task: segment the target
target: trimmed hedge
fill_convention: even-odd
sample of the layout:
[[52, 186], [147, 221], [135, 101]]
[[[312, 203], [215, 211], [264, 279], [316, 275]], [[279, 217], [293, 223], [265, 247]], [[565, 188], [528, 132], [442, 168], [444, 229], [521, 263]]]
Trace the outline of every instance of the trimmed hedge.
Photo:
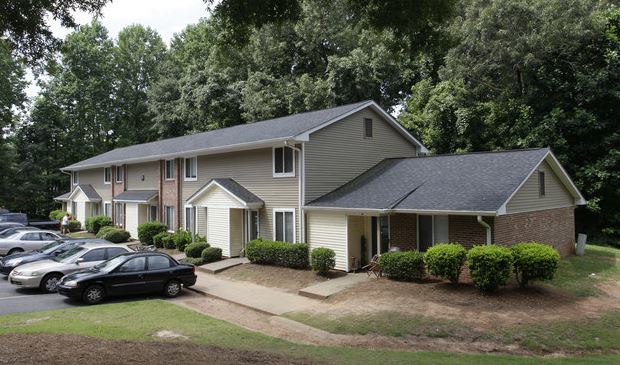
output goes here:
[[319, 247], [312, 250], [310, 260], [312, 269], [321, 275], [326, 275], [329, 271], [335, 267], [335, 253], [332, 249], [321, 247]]
[[467, 253], [464, 247], [459, 244], [444, 243], [433, 246], [424, 254], [424, 261], [428, 272], [432, 275], [449, 281], [453, 283], [458, 283], [459, 277], [467, 257]]
[[379, 261], [382, 273], [391, 279], [401, 281], [410, 281], [417, 279], [423, 278], [425, 275], [424, 254], [416, 251], [402, 251], [400, 252], [390, 252], [384, 253], [380, 256]]
[[202, 253], [205, 249], [210, 247], [209, 243], [203, 242], [196, 242], [187, 245], [184, 251], [187, 257], [194, 258], [200, 258]]
[[111, 226], [113, 225], [111, 217], [103, 215], [93, 216], [86, 219], [85, 226], [87, 231], [91, 233], [97, 234], [102, 227]]
[[153, 237], [153, 244], [158, 248], [163, 248], [166, 246], [174, 245], [173, 233], [167, 232], [163, 232], [159, 233]]
[[80, 221], [74, 220], [70, 220], [69, 223], [68, 227], [70, 232], [74, 232], [81, 231], [82, 229], [82, 224]]
[[511, 274], [513, 262], [513, 258], [512, 251], [506, 247], [495, 245], [487, 245], [485, 246], [476, 246], [469, 250], [467, 254], [467, 260], [472, 280], [476, 286], [484, 293], [496, 291], [500, 286], [505, 285]]
[[531, 280], [552, 280], [558, 268], [560, 257], [559, 253], [552, 247], [541, 243], [531, 242], [529, 243], [520, 243], [512, 246], [511, 248], [514, 259], [514, 270], [517, 280], [521, 287], [526, 287]]
[[138, 225], [138, 236], [139, 240], [142, 244], [149, 245], [153, 245], [153, 237], [162, 232], [167, 232], [167, 226], [161, 222], [151, 221]]
[[206, 247], [201, 253], [201, 257], [204, 263], [208, 263], [218, 261], [222, 259], [222, 251], [220, 248], [212, 247]]
[[61, 210], [54, 210], [49, 213], [49, 218], [52, 220], [62, 220], [62, 218], [68, 214], [68, 212]]
[[191, 243], [192, 241], [192, 233], [183, 229], [179, 229], [174, 233], [173, 238], [174, 244], [176, 248], [180, 251], [184, 251], [187, 245]]
[[259, 238], [248, 243], [245, 250], [247, 258], [253, 263], [260, 264], [280, 266], [294, 268], [307, 268], [309, 264], [309, 245], [304, 243], [292, 243], [266, 240]]
[[186, 257], [181, 260], [180, 261], [180, 262], [197, 266], [203, 265], [205, 263], [201, 257], [197, 258]]
[[128, 241], [130, 237], [130, 233], [123, 229], [112, 227], [103, 227], [97, 235], [98, 238], [102, 238], [113, 243], [123, 243]]

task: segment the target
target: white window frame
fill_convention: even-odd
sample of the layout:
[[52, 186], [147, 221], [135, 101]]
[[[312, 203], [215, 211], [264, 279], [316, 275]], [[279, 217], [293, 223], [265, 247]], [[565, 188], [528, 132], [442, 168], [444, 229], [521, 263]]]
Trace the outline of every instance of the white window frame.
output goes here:
[[[273, 147], [272, 150], [272, 173], [274, 178], [287, 177], [293, 177], [295, 176], [296, 166], [296, 157], [295, 150], [288, 146], [281, 146], [277, 147]], [[276, 149], [280, 149], [280, 148], [284, 149], [288, 148], [291, 149], [292, 153], [292, 170], [291, 172], [287, 172], [277, 173], [276, 170], [276, 166], [275, 153]], [[285, 160], [284, 158], [285, 154], [283, 153], [283, 163], [285, 166]]]
[[[111, 184], [112, 180], [112, 172], [111, 167], [104, 167], [103, 173], [104, 177], [103, 180], [105, 185], [106, 184]], [[109, 170], [109, 180], [107, 180], [108, 176], [108, 174], [105, 173]]]
[[[156, 221], [158, 220], [159, 210], [159, 206], [156, 204], [149, 204], [148, 207], [148, 215], [149, 221]], [[152, 208], [155, 207], [156, 214], [154, 218], [152, 215]]]
[[[261, 237], [260, 234], [260, 211], [257, 209], [250, 209], [246, 210], [246, 237], [245, 239], [247, 243], [251, 240], [250, 236], [251, 228], [252, 230], [251, 219], [251, 214], [256, 212], [257, 216], [257, 238]], [[274, 230], [274, 237], [275, 235], [275, 229]], [[274, 214], [274, 218], [275, 220], [275, 216]], [[274, 226], [275, 227], [275, 223]]]
[[[114, 179], [116, 183], [122, 183], [124, 180], [124, 165], [120, 165], [115, 167], [115, 179]], [[119, 175], [119, 168], [121, 172]], [[119, 177], [120, 175], [120, 179], [119, 181]]]
[[[297, 243], [296, 224], [296, 214], [294, 208], [274, 208], [272, 214], [272, 218], [273, 222], [272, 223], [273, 227], [272, 232], [273, 240], [275, 241], [277, 236], [276, 233], [276, 216], [278, 212], [286, 213], [290, 212], [293, 216], [293, 242], [289, 243]], [[283, 236], [286, 240], [286, 220], [284, 217], [284, 229]]]
[[124, 211], [125, 207], [125, 203], [115, 203], [114, 210], [114, 222], [115, 224], [124, 228], [124, 218], [125, 213]]
[[[175, 160], [173, 159], [168, 159], [170, 160], [165, 160], [164, 165], [164, 177], [165, 181], [171, 181], [175, 180]], [[168, 163], [170, 163], [172, 164], [171, 171], [172, 175], [170, 178], [168, 175]]]
[[[196, 220], [197, 216], [197, 207], [190, 205], [185, 205], [184, 208], [184, 219], [183, 226], [185, 230], [191, 232], [195, 234], [197, 230], [197, 224]], [[188, 228], [188, 218], [187, 209], [191, 209], [192, 220], [193, 226]]]
[[[174, 227], [173, 225], [171, 230], [170, 226], [174, 224], [174, 214], [175, 216], [174, 207], [172, 206], [166, 206], [168, 205], [164, 206], [164, 223], [167, 227], [168, 228], [168, 232], [174, 232]], [[168, 216], [168, 208], [170, 208], [172, 212], [170, 219], [172, 222], [169, 221]]]
[[[112, 203], [109, 201], [104, 201], [103, 206], [103, 211], [104, 215], [109, 216], [107, 217], [113, 218], [112, 215]], [[109, 206], [109, 215], [106, 208], [106, 207]]]
[[[184, 158], [184, 162], [183, 171], [184, 181], [197, 181], [198, 173], [197, 156], [192, 156], [194, 157], [188, 157]], [[188, 177], [187, 174], [187, 169], [186, 165], [188, 160], [193, 160], [195, 161], [194, 166], [194, 172], [195, 176], [193, 177]]]
[[72, 180], [72, 184], [74, 185], [78, 185], [79, 183], [79, 171], [72, 171], [72, 175], [71, 176]]

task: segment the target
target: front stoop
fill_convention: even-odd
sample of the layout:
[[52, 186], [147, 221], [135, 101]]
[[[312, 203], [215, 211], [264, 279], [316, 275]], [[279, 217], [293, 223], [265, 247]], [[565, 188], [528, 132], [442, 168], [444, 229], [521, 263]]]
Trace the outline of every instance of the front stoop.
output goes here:
[[199, 266], [195, 267], [200, 271], [211, 274], [216, 274], [223, 271], [236, 266], [249, 263], [248, 259], [244, 257], [238, 258], [232, 258], [219, 261]]
[[359, 283], [369, 280], [367, 273], [356, 273], [354, 274], [348, 274], [339, 278], [333, 279], [310, 286], [299, 290], [297, 294], [310, 298], [323, 300], [335, 294], [351, 287]]

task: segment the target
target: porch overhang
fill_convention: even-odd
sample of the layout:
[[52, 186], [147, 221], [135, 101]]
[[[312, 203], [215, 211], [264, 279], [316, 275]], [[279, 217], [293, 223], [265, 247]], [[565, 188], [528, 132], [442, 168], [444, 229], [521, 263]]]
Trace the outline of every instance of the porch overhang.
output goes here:
[[[193, 195], [188, 198], [186, 205], [193, 206], [206, 207], [211, 206], [247, 209], [257, 209], [264, 206], [264, 201], [232, 179], [228, 178], [212, 179], [196, 191]], [[216, 197], [214, 192], [216, 190], [224, 194]]]
[[114, 202], [123, 203], [148, 204], [149, 204], [158, 197], [159, 192], [156, 190], [127, 190], [112, 199]]
[[101, 202], [102, 200], [101, 196], [97, 192], [90, 184], [78, 184], [69, 195], [66, 201], [71, 201], [75, 199], [78, 195], [82, 195], [84, 200], [82, 201], [91, 202]]
[[70, 199], [71, 192], [69, 192], [64, 194], [63, 194], [54, 198], [55, 201], [63, 202], [67, 202], [71, 200]]

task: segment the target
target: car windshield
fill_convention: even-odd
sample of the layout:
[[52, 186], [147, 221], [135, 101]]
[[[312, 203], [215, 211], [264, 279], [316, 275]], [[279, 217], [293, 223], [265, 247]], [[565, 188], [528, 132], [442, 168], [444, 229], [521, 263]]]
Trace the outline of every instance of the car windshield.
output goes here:
[[85, 249], [84, 247], [79, 246], [70, 249], [55, 257], [54, 260], [59, 262], [68, 263], [69, 263], [75, 259], [76, 257], [81, 255]]
[[37, 250], [38, 251], [46, 254], [50, 254], [54, 252], [57, 248], [65, 243], [64, 241], [53, 241], [43, 246], [41, 249]]
[[117, 256], [114, 258], [94, 266], [93, 270], [101, 271], [107, 273], [111, 272], [113, 270], [119, 265], [125, 261], [125, 257], [126, 256], [122, 255], [121, 256]]

